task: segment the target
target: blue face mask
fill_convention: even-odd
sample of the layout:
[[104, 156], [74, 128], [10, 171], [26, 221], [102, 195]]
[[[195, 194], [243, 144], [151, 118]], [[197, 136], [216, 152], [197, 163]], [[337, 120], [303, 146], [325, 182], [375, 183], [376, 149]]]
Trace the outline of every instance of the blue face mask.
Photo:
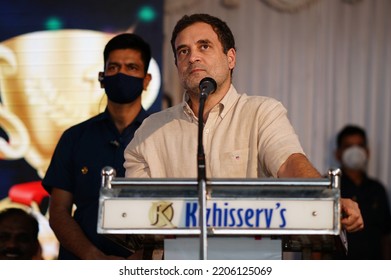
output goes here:
[[143, 84], [144, 78], [139, 78], [120, 73], [110, 76], [104, 76], [103, 82], [108, 99], [116, 103], [124, 104], [133, 102], [142, 94], [143, 90]]

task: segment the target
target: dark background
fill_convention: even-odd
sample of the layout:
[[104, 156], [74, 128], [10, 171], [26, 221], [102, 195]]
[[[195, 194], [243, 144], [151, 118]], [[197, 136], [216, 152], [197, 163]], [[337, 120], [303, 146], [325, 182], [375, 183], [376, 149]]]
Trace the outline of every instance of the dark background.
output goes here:
[[[78, 1], [54, 0], [0, 0], [0, 42], [27, 33], [46, 30], [71, 29], [83, 29], [117, 33], [126, 31], [131, 27], [135, 26], [134, 33], [140, 35], [151, 45], [153, 57], [157, 61], [158, 65], [162, 65], [163, 19], [163, 0], [118, 0], [102, 1], [84, 0]], [[6, 160], [0, 159], [0, 199], [7, 197], [9, 189], [12, 185], [41, 179], [36, 172], [24, 159], [14, 160]], [[158, 98], [149, 110], [151, 112], [161, 110], [161, 89]], [[8, 137], [0, 125], [0, 136], [8, 141]]]

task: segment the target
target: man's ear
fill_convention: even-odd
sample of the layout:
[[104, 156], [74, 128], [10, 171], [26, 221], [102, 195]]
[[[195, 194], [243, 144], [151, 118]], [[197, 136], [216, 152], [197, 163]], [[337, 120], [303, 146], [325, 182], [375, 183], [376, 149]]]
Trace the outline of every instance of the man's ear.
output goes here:
[[229, 68], [230, 69], [232, 70], [235, 66], [236, 64], [236, 52], [234, 48], [231, 48], [227, 53]]
[[104, 78], [104, 72], [99, 72], [98, 75], [98, 80], [100, 83], [100, 87], [103, 88], [104, 88], [104, 82], [103, 84]]
[[144, 78], [143, 85], [143, 89], [146, 90], [147, 90], [147, 88], [149, 84], [152, 79], [152, 75], [149, 73], [148, 72]]

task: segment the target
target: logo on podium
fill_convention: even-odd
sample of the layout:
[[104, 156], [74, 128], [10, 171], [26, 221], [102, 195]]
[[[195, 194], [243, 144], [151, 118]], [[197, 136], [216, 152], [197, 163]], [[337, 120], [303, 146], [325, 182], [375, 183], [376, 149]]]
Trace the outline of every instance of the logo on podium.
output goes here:
[[160, 201], [160, 202], [153, 202], [149, 212], [149, 218], [151, 225], [158, 227], [164, 227], [166, 226], [171, 227], [175, 227], [171, 222], [174, 216], [174, 210], [171, 202]]

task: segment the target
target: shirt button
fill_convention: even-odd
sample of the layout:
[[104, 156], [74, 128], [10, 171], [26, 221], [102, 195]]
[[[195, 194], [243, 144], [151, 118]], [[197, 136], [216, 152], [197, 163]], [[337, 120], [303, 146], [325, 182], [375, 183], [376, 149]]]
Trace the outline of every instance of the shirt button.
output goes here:
[[209, 129], [206, 129], [205, 132], [207, 134], [209, 134]]

